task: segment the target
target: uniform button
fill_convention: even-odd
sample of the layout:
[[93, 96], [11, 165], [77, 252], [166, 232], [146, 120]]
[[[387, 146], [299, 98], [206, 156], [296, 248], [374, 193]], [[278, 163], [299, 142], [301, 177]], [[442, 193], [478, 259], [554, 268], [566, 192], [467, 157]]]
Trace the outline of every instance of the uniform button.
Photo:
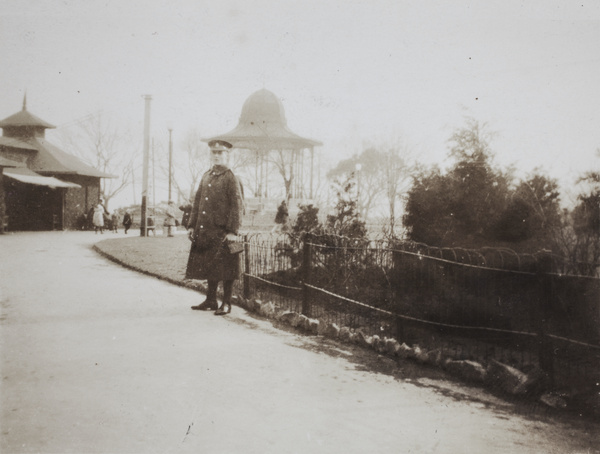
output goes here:
[[207, 185], [210, 187], [213, 185], [209, 184]]
[[201, 224], [200, 228], [203, 229], [203, 226]]
[[206, 214], [205, 210], [204, 212], [203, 210], [202, 214]]
[[208, 200], [208, 197], [205, 197], [205, 200]]

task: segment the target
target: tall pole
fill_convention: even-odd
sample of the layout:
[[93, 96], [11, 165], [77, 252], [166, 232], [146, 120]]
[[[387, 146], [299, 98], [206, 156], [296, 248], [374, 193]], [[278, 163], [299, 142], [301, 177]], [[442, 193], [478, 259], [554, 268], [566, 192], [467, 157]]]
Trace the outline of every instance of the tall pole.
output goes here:
[[143, 172], [142, 191], [141, 214], [140, 235], [144, 237], [147, 236], [147, 207], [148, 185], [149, 158], [150, 136], [150, 104], [152, 99], [151, 95], [144, 95], [145, 103], [144, 133], [143, 150]]
[[[132, 169], [132, 174], [131, 172], [132, 177], [132, 181], [133, 199], [133, 204], [136, 205], [136, 194], [135, 175], [135, 169]], [[86, 198], [87, 196], [87, 191], [86, 193]], [[87, 201], [86, 203], [86, 208], [87, 206]]]
[[151, 158], [152, 156], [151, 162], [152, 160], [152, 194], [153, 198], [152, 199], [152, 208], [151, 215], [153, 216], [155, 215], [156, 203], [156, 186], [155, 181], [156, 183], [155, 174], [155, 142], [153, 137], [152, 139], [152, 148], [151, 146], [152, 151]]
[[358, 162], [355, 166], [357, 175], [357, 210], [359, 215], [363, 214], [362, 213], [361, 206], [361, 193], [360, 195], [361, 187], [361, 174], [362, 164]]
[[172, 147], [172, 128], [168, 128], [169, 134], [169, 172], [168, 193], [168, 202], [172, 202]]
[[313, 184], [314, 164], [314, 146], [312, 146], [311, 149], [311, 153], [310, 172], [310, 199], [312, 202], [313, 198]]

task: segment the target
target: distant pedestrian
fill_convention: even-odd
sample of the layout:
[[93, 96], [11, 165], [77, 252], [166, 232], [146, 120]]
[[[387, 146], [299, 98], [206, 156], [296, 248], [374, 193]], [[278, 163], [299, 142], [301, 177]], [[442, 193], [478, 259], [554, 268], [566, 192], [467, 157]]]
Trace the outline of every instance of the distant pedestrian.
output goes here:
[[111, 229], [114, 233], [118, 233], [118, 214], [116, 211], [112, 213], [111, 220]]
[[155, 220], [154, 216], [149, 216], [147, 217], [146, 228], [146, 236], [149, 236], [149, 233], [153, 233], [154, 237], [156, 234], [155, 228], [156, 230]]
[[166, 216], [164, 224], [167, 228], [168, 237], [174, 237], [174, 231], [176, 227], [177, 223], [176, 217], [175, 206], [173, 201], [169, 201], [166, 211]]
[[[208, 143], [211, 150], [211, 169], [203, 175], [195, 197], [188, 228], [189, 237], [192, 242], [186, 272], [186, 279], [206, 279], [208, 283], [207, 299], [197, 306], [191, 306], [195, 310], [216, 310], [215, 315], [224, 315], [231, 312], [231, 302], [234, 280], [240, 276], [240, 255], [229, 248], [230, 242], [234, 244], [241, 224], [243, 209], [242, 191], [238, 179], [228, 167], [230, 143], [220, 140], [213, 140]], [[217, 292], [219, 281], [223, 281], [223, 305], [218, 309]]]
[[279, 206], [275, 218], [275, 225], [272, 230], [271, 233], [285, 232], [288, 230], [289, 212], [286, 201], [284, 199]]
[[77, 219], [77, 222], [78, 230], [87, 230], [88, 228], [88, 217], [86, 213], [84, 212], [85, 213], [81, 213]]
[[179, 206], [179, 210], [183, 211], [183, 214], [181, 224], [184, 228], [188, 229], [189, 227], [189, 222], [192, 209], [192, 204], [185, 204], [187, 205], [183, 205]]
[[104, 219], [105, 211], [104, 207], [100, 201], [93, 210], [93, 224], [96, 235], [99, 230], [101, 234], [103, 234], [104, 226]]
[[132, 218], [130, 213], [129, 210], [126, 210], [124, 215], [123, 217], [123, 221], [122, 221], [124, 228], [124, 233], [127, 234], [130, 227], [131, 227], [132, 223]]

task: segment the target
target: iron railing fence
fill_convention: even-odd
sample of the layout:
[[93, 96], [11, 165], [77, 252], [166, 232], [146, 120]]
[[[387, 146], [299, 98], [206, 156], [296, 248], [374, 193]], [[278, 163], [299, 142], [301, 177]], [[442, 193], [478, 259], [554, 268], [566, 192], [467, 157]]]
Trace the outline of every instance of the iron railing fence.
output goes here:
[[557, 385], [584, 386], [600, 380], [600, 278], [560, 274], [565, 264], [549, 253], [517, 254], [507, 249], [485, 248], [477, 251], [458, 248], [435, 248], [416, 243], [380, 240], [359, 240], [331, 235], [276, 235], [259, 233], [246, 236], [244, 297], [272, 301], [278, 308], [300, 312], [310, 317], [374, 335], [393, 337], [410, 345], [417, 344], [426, 349], [439, 349], [443, 356], [485, 362], [495, 359], [524, 370], [539, 366], [553, 378]]

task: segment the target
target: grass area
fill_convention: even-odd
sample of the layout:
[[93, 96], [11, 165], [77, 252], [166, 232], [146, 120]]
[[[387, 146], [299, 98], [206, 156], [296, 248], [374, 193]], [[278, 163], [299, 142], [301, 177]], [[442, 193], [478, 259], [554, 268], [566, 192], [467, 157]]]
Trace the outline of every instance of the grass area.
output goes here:
[[133, 236], [128, 238], [108, 239], [95, 244], [95, 249], [104, 255], [131, 269], [164, 279], [170, 282], [201, 290], [205, 288], [196, 281], [184, 281], [188, 256], [191, 244], [186, 235], [177, 235], [173, 237], [158, 236], [142, 237]]

